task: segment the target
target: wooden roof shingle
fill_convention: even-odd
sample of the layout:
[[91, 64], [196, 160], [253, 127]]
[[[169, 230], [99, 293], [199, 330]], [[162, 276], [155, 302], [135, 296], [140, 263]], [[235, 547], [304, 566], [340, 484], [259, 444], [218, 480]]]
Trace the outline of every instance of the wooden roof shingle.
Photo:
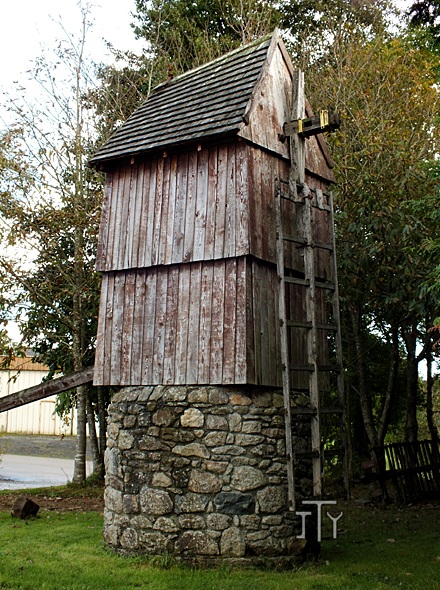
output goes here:
[[238, 132], [243, 124], [243, 117], [254, 89], [261, 75], [271, 41], [273, 36], [269, 36], [239, 48], [217, 59], [181, 75], [156, 87], [150, 96], [140, 108], [135, 111], [90, 160], [90, 164], [97, 165], [104, 162], [150, 151], [176, 146], [201, 139]]

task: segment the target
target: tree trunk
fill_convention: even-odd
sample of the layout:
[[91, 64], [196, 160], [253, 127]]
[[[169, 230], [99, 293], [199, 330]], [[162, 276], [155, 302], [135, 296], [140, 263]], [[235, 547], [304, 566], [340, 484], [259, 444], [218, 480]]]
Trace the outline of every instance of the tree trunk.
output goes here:
[[427, 359], [427, 389], [426, 412], [428, 426], [433, 443], [438, 443], [439, 439], [439, 433], [434, 419], [433, 398], [433, 391], [434, 379], [432, 373], [432, 361], [433, 363], [431, 346], [429, 346], [427, 352], [426, 361]]
[[391, 327], [392, 344], [391, 361], [388, 383], [378, 431], [378, 442], [380, 446], [383, 446], [390, 419], [390, 412], [396, 389], [399, 364], [400, 360], [399, 350], [398, 327], [399, 326], [395, 325]]
[[97, 434], [96, 433], [95, 418], [95, 414], [92, 402], [89, 394], [87, 397], [87, 421], [88, 425], [90, 446], [92, 455], [93, 467], [93, 474], [99, 477], [103, 477], [103, 459], [100, 452]]
[[86, 435], [87, 413], [86, 406], [87, 390], [87, 386], [79, 386], [76, 393], [77, 425], [76, 448], [74, 463], [74, 467], [73, 482], [78, 483], [82, 483], [86, 478]]
[[360, 404], [363, 420], [365, 430], [370, 448], [373, 449], [378, 445], [377, 435], [375, 427], [371, 403], [367, 388], [367, 384], [365, 360], [365, 350], [362, 341], [361, 313], [358, 305], [350, 307], [350, 313], [356, 352], [356, 359], [359, 382], [359, 392]]
[[407, 396], [406, 403], [405, 442], [413, 442], [417, 441], [418, 433], [417, 408], [418, 394], [418, 362], [416, 356], [417, 333], [415, 324], [407, 327], [407, 329], [403, 329], [403, 336], [406, 347], [407, 368], [406, 391]]
[[106, 447], [106, 439], [107, 425], [106, 398], [105, 391], [104, 387], [100, 386], [97, 388], [98, 410], [99, 434], [99, 448], [103, 463], [104, 465], [104, 455]]

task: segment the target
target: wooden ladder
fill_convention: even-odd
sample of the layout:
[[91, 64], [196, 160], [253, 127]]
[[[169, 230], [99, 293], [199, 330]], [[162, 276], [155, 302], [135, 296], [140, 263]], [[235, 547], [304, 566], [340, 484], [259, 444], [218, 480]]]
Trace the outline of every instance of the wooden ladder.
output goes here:
[[[342, 456], [344, 483], [348, 487], [344, 405], [344, 385], [336, 260], [332, 194], [318, 189], [309, 189], [305, 184], [297, 184], [292, 195], [292, 181], [277, 179], [275, 188], [276, 196], [277, 266], [279, 282], [279, 302], [280, 342], [285, 419], [287, 468], [290, 509], [295, 510], [295, 471], [298, 460], [310, 458], [312, 467], [313, 496], [320, 497], [323, 492], [323, 450], [322, 421], [324, 415], [339, 414], [340, 446], [338, 451]], [[296, 450], [292, 435], [292, 423], [294, 418], [309, 417], [311, 448], [305, 452]], [[296, 236], [286, 233], [283, 222], [283, 201], [290, 201], [297, 211]], [[313, 237], [313, 222], [316, 212], [327, 219], [327, 242], [321, 242]], [[286, 244], [302, 251], [303, 267], [300, 272], [286, 263], [285, 258]], [[330, 277], [325, 279], [317, 274], [316, 263], [320, 252], [326, 252], [330, 262]], [[336, 376], [333, 382], [337, 395], [331, 406], [323, 407], [322, 398], [329, 391], [322, 391], [322, 382], [330, 384], [332, 375]], [[305, 307], [301, 318], [297, 303], [289, 299], [292, 288], [305, 295]], [[324, 317], [323, 308], [329, 302], [331, 321]], [[299, 394], [307, 399], [307, 404], [295, 404]], [[304, 341], [306, 350], [302, 356], [297, 345]]]

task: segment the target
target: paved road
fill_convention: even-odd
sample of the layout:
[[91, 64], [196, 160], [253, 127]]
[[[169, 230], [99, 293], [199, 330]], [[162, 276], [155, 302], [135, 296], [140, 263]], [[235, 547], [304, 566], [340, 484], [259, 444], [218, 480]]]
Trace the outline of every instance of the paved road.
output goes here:
[[[1, 435], [0, 440], [0, 490], [54, 486], [66, 484], [73, 477], [73, 461], [75, 450], [75, 438], [71, 437], [60, 438], [55, 436], [15, 435]], [[92, 470], [90, 461], [87, 465], [89, 475]]]

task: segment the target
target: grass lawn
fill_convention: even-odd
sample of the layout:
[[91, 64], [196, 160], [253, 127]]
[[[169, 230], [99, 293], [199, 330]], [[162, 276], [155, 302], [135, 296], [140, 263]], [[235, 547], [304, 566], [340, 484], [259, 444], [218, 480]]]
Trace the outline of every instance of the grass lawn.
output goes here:
[[[236, 571], [225, 568], [207, 571], [202, 571], [175, 565], [165, 558], [125, 558], [111, 554], [104, 545], [101, 537], [102, 515], [97, 512], [66, 512], [42, 511], [40, 517], [26, 521], [12, 519], [9, 514], [0, 513], [0, 589], [30, 590], [128, 590], [139, 588], [158, 590], [317, 590], [406, 589], [435, 590], [440, 589], [440, 505], [407, 507], [402, 509], [392, 507], [377, 509], [340, 502], [337, 507], [345, 512], [339, 523], [341, 529], [337, 540], [324, 539], [321, 563], [303, 565], [295, 572]], [[323, 533], [330, 536], [330, 530]]]

